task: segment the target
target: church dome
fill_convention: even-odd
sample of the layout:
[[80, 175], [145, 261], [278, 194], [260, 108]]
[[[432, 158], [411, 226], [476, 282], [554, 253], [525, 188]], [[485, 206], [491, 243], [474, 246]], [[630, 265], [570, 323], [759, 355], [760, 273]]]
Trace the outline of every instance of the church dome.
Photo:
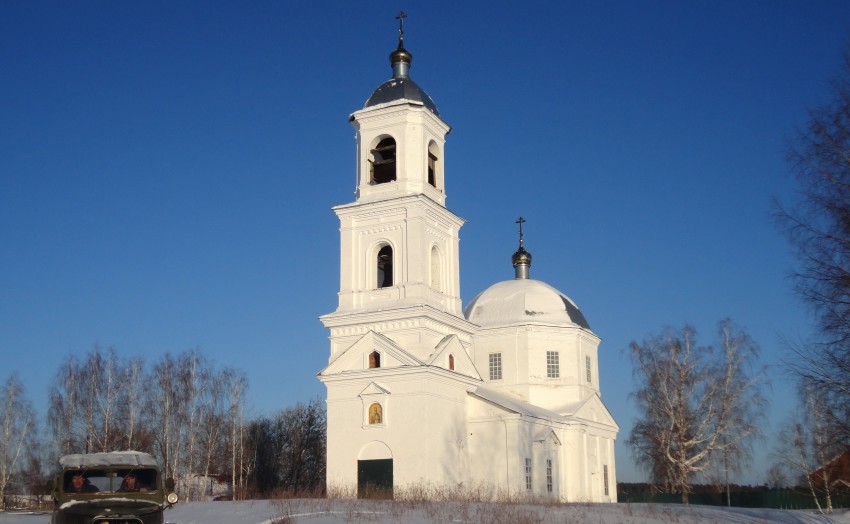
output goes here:
[[482, 327], [496, 327], [516, 325], [537, 324], [563, 326], [577, 326], [589, 330], [590, 326], [582, 313], [573, 301], [555, 288], [541, 281], [525, 278], [520, 278], [513, 280], [505, 281], [494, 284], [475, 297], [464, 310], [465, 317], [470, 321]]
[[529, 278], [532, 255], [524, 247], [523, 225], [526, 221], [523, 217], [519, 217], [516, 222], [519, 226], [519, 248], [511, 257], [515, 273], [515, 279], [494, 284], [475, 297], [464, 310], [465, 317], [470, 321], [482, 327], [495, 327], [532, 324], [562, 326], [576, 326], [590, 330], [589, 324], [575, 303], [565, 295], [553, 287], [543, 282]]
[[[403, 27], [400, 26], [398, 47], [390, 55], [390, 64], [393, 70], [393, 77], [379, 86], [365, 103], [364, 108], [370, 107], [399, 100], [405, 100], [421, 104], [439, 117], [436, 105], [427, 93], [409, 77], [409, 71], [412, 61], [412, 54], [403, 47]], [[404, 18], [403, 11], [400, 18]]]
[[439, 114], [436, 105], [427, 93], [410, 78], [396, 78], [394, 77], [379, 86], [365, 103], [364, 107], [369, 107], [399, 100], [405, 100], [421, 104], [439, 117]]

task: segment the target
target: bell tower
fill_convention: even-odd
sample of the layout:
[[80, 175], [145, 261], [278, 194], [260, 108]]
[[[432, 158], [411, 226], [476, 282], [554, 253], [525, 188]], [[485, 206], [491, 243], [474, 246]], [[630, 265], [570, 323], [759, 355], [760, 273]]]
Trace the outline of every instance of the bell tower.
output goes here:
[[381, 200], [405, 195], [424, 194], [441, 205], [445, 204], [443, 168], [443, 152], [446, 136], [451, 128], [441, 120], [436, 106], [433, 101], [409, 76], [413, 56], [403, 47], [403, 28], [404, 12], [397, 17], [400, 23], [398, 47], [389, 56], [393, 74], [392, 78], [378, 87], [367, 101], [363, 109], [352, 114], [350, 120], [357, 133], [357, 202]]
[[455, 334], [465, 343], [470, 342], [472, 328], [462, 315], [459, 280], [459, 230], [464, 221], [446, 208], [444, 158], [445, 138], [452, 128], [441, 119], [435, 103], [410, 77], [412, 54], [404, 48], [404, 12], [399, 15], [398, 45], [389, 57], [393, 76], [375, 90], [362, 108], [351, 115], [349, 120], [356, 133], [356, 198], [354, 202], [335, 207], [334, 211], [340, 219], [340, 284], [338, 309], [320, 319], [331, 331], [331, 362], [370, 330], [383, 335], [423, 360], [445, 336]]

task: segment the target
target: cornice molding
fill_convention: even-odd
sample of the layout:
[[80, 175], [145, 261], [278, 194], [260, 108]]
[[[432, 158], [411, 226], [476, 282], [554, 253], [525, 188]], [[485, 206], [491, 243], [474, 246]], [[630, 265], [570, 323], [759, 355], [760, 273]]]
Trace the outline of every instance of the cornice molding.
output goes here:
[[469, 336], [473, 335], [479, 327], [462, 317], [453, 315], [427, 304], [411, 306], [374, 309], [376, 310], [338, 311], [318, 317], [325, 327], [332, 330], [332, 337], [334, 329], [349, 327], [359, 327], [368, 328], [368, 326], [380, 323], [409, 321], [413, 320], [431, 322], [433, 326], [448, 326]]

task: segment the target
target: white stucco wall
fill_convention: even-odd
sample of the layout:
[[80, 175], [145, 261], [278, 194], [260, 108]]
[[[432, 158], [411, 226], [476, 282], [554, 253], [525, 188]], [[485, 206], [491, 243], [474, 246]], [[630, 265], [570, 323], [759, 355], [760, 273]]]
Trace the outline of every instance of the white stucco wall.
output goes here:
[[[470, 379], [446, 380], [444, 371], [424, 367], [419, 369], [386, 369], [373, 371], [369, 377], [363, 377], [328, 380], [328, 455], [327, 472], [329, 485], [356, 485], [357, 479], [356, 461], [362, 449], [374, 440], [384, 443], [391, 451], [394, 462], [394, 485], [400, 488], [417, 483], [456, 484], [468, 477], [466, 410], [465, 402]], [[379, 401], [384, 409], [383, 423], [369, 425], [365, 412], [372, 401]], [[360, 395], [373, 381], [390, 393]]]

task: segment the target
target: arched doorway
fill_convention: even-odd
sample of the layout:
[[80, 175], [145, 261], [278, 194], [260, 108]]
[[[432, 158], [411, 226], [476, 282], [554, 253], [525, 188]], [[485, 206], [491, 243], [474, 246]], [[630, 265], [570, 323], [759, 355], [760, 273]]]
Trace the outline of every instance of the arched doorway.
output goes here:
[[393, 499], [393, 461], [391, 452], [388, 446], [382, 442], [373, 441], [363, 447], [358, 456], [357, 474], [358, 484], [358, 498], [381, 499]]

